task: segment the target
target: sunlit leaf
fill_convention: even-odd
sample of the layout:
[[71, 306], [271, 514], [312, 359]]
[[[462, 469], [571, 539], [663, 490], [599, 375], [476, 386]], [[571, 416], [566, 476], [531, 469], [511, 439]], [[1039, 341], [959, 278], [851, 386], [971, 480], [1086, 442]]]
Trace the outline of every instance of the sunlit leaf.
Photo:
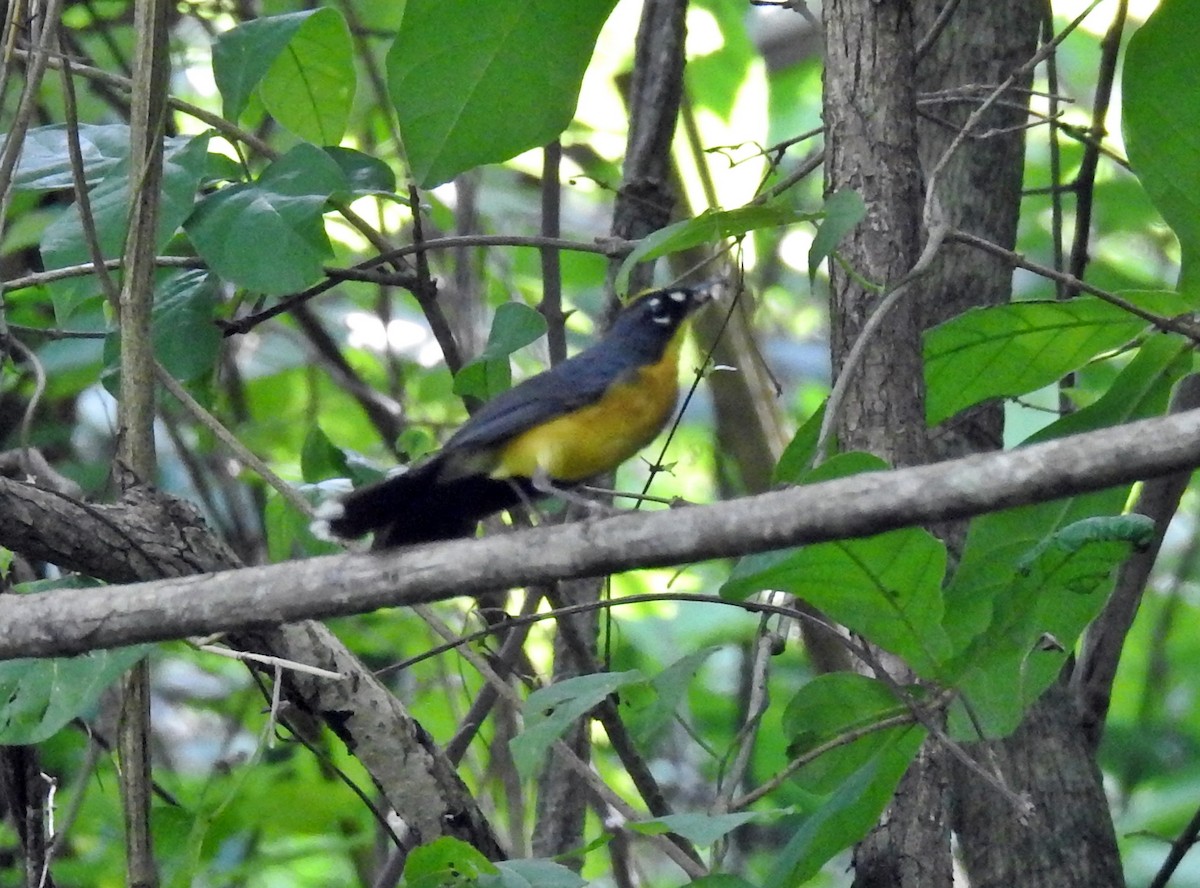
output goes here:
[[408, 888], [445, 888], [449, 886], [469, 884], [484, 874], [495, 874], [499, 871], [483, 854], [467, 843], [449, 836], [443, 836], [415, 848], [406, 855], [404, 870], [404, 885]]
[[502, 161], [555, 139], [566, 127], [574, 113], [583, 76], [601, 28], [615, 4], [615, 0], [521, 0], [407, 0], [398, 32], [388, 55], [388, 83], [413, 176], [421, 187], [433, 187], [477, 165]]
[[345, 20], [339, 10], [323, 6], [306, 18], [271, 65], [259, 87], [264, 106], [280, 124], [300, 138], [321, 145], [335, 145], [343, 136], [354, 97], [356, 82], [352, 40]]
[[618, 291], [626, 291], [633, 268], [639, 263], [705, 244], [718, 245], [726, 238], [740, 236], [755, 230], [789, 225], [804, 221], [812, 221], [821, 217], [821, 213], [804, 213], [787, 206], [778, 205], [743, 206], [730, 210], [709, 210], [696, 217], [666, 226], [644, 237], [623, 261], [618, 271], [615, 285]]
[[[925, 346], [928, 422], [934, 426], [963, 408], [990, 398], [1022, 395], [1054, 382], [1103, 353], [1127, 343], [1149, 326], [1148, 322], [1093, 296], [1082, 296], [1066, 301], [1021, 302], [970, 310], [926, 332]], [[1122, 293], [1140, 308], [1169, 317], [1188, 310], [1187, 300], [1172, 292]]]

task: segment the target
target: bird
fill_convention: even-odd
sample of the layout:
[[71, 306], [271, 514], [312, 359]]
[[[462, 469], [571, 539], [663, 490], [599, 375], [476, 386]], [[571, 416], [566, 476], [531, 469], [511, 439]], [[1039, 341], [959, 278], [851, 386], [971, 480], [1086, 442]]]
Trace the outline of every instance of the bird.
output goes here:
[[494, 513], [559, 492], [616, 469], [656, 437], [673, 414], [678, 396], [678, 359], [687, 319], [713, 296], [705, 287], [672, 286], [645, 292], [623, 307], [601, 339], [571, 358], [516, 385], [485, 403], [431, 456], [410, 467], [321, 505], [313, 529], [321, 537], [349, 540], [374, 532], [372, 548], [383, 549], [471, 536], [482, 519]]

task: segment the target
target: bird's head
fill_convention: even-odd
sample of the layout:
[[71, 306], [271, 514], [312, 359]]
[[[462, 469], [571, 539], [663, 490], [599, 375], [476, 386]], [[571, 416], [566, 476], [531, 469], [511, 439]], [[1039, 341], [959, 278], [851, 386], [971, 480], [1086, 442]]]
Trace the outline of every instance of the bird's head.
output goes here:
[[711, 289], [700, 287], [673, 286], [644, 292], [636, 297], [620, 311], [610, 329], [610, 335], [635, 335], [659, 341], [669, 341], [694, 312], [713, 298]]

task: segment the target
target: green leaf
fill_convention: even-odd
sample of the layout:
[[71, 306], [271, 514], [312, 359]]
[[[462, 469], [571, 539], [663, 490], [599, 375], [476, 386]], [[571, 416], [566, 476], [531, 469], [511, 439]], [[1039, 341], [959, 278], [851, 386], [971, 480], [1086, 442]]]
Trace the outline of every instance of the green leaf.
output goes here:
[[[956, 651], [962, 650], [992, 623], [995, 600], [1004, 593], [1021, 556], [1069, 524], [1097, 515], [1110, 515], [1120, 512], [1126, 499], [1126, 489], [1121, 488], [979, 516], [971, 522], [958, 568], [946, 589], [945, 627]], [[1028, 440], [1026, 444], [1105, 427], [1164, 413], [1173, 384], [1190, 367], [1190, 349], [1187, 342], [1176, 336], [1152, 335], [1098, 401], [1060, 419]]]
[[855, 190], [843, 189], [828, 197], [825, 202], [824, 217], [819, 223], [809, 251], [808, 270], [811, 284], [821, 263], [833, 253], [844, 238], [866, 215], [866, 206], [861, 196]]
[[484, 874], [495, 875], [499, 870], [482, 853], [467, 843], [452, 837], [444, 836], [411, 850], [405, 862], [403, 875], [405, 888], [446, 888], [468, 884]]
[[[157, 230], [157, 246], [160, 251], [166, 246], [195, 205], [195, 193], [206, 166], [209, 133], [193, 137], [168, 139], [164, 147], [164, 164]], [[119, 257], [124, 250], [130, 212], [127, 143], [126, 156], [107, 168], [107, 174], [89, 193], [93, 224], [100, 251], [106, 260]], [[44, 231], [41, 249], [46, 268], [60, 268], [91, 261], [91, 253], [86, 242], [78, 205], [73, 204]], [[78, 307], [100, 291], [96, 279], [91, 275], [49, 284], [58, 322], [63, 325]]]
[[223, 116], [232, 123], [237, 121], [260, 82], [308, 18], [315, 15], [319, 10], [306, 10], [285, 14], [258, 18], [228, 30], [219, 35], [212, 48], [212, 63], [215, 82], [223, 100]]
[[1025, 711], [1059, 675], [1062, 664], [1082, 630], [1103, 608], [1115, 568], [1128, 556], [1135, 543], [1153, 533], [1152, 521], [1141, 516], [1092, 516], [1064, 527], [1016, 558], [1015, 571], [1008, 574], [1001, 594], [996, 598], [992, 623], [963, 656], [964, 676], [958, 683], [964, 702], [971, 707], [970, 718], [956, 708], [952, 711], [951, 731], [964, 738], [977, 739], [980, 729], [988, 738], [1004, 736], [1017, 728]]
[[644, 835], [658, 835], [668, 833], [675, 833], [700, 846], [707, 847], [745, 823], [758, 819], [763, 816], [757, 812], [739, 812], [722, 814], [688, 813], [670, 815], [626, 824], [630, 829]]
[[[70, 189], [74, 188], [74, 177], [68, 147], [68, 129], [63, 123], [30, 129], [26, 134], [13, 176], [13, 187], [18, 190], [41, 191]], [[78, 124], [78, 134], [85, 181], [89, 186], [94, 185], [128, 157], [130, 134], [126, 124]], [[0, 135], [0, 151], [8, 137]]]
[[[782, 729], [790, 739], [788, 753], [792, 758], [807, 753], [839, 737], [908, 711], [890, 687], [875, 679], [852, 673], [832, 673], [819, 676], [804, 684], [788, 704], [782, 720]], [[827, 751], [798, 771], [795, 778], [809, 791], [824, 794], [831, 792], [894, 739], [893, 735], [907, 731], [909, 724], [867, 733], [851, 742]]]
[[1200, 6], [1190, 0], [1164, 0], [1130, 39], [1124, 59], [1122, 83], [1123, 130], [1129, 159], [1152, 202], [1179, 238], [1182, 255], [1181, 288], [1195, 295], [1194, 267], [1200, 244], [1200, 197], [1194, 185], [1200, 178], [1200, 96], [1195, 89], [1196, 77], [1193, 47], [1200, 44]]
[[344, 453], [336, 447], [320, 427], [314, 425], [306, 436], [301, 454], [301, 469], [303, 480], [311, 484], [331, 478], [340, 478], [349, 477], [351, 472]]
[[[926, 332], [925, 343], [928, 423], [935, 425], [968, 406], [990, 398], [1022, 395], [1054, 382], [1103, 353], [1125, 344], [1149, 327], [1147, 322], [1093, 296], [1081, 296], [1065, 301], [1021, 302], [970, 310]], [[1121, 295], [1145, 310], [1169, 316], [1190, 310], [1187, 300], [1173, 292], [1134, 292]]]
[[259, 90], [265, 107], [279, 123], [299, 138], [322, 145], [334, 145], [342, 139], [353, 102], [356, 83], [352, 40], [346, 22], [339, 10], [324, 6], [307, 16], [286, 46], [277, 56], [262, 81]]
[[219, 302], [219, 281], [205, 270], [184, 270], [169, 276], [157, 286], [152, 318], [152, 336], [155, 355], [170, 374], [184, 383], [211, 374], [220, 350], [222, 334], [212, 321]]
[[651, 743], [675, 717], [678, 707], [686, 695], [691, 683], [704, 663], [718, 648], [707, 647], [680, 658], [649, 680], [648, 686], [647, 704], [632, 713], [631, 730], [636, 740], [645, 744]]
[[824, 401], [816, 412], [803, 423], [784, 450], [773, 472], [772, 480], [774, 484], [798, 484], [809, 474], [816, 451], [820, 431], [825, 415], [826, 404]]
[[396, 177], [390, 166], [381, 159], [353, 149], [334, 146], [328, 146], [323, 149], [339, 167], [348, 184], [347, 190], [334, 194], [336, 198], [345, 200], [372, 195], [394, 195], [396, 188]]
[[531, 694], [525, 706], [525, 729], [510, 741], [510, 748], [517, 771], [524, 778], [532, 777], [544, 763], [548, 749], [572, 724], [611, 694], [623, 687], [644, 681], [642, 674], [634, 669], [623, 673], [601, 673], [578, 676], [540, 689]]
[[630, 274], [637, 264], [705, 244], [717, 244], [726, 238], [740, 236], [754, 230], [790, 225], [805, 221], [813, 221], [822, 217], [822, 213], [804, 213], [787, 206], [778, 205], [743, 206], [730, 210], [708, 210], [696, 217], [666, 226], [644, 237], [624, 260], [617, 273], [615, 287], [620, 293], [627, 289]]
[[684, 888], [757, 888], [759, 887], [736, 876], [725, 874], [712, 874], [688, 883]]
[[568, 126], [577, 104], [580, 86], [600, 31], [616, 0], [523, 0], [408, 0], [387, 59], [389, 88], [413, 177], [424, 189], [440, 184], [477, 165], [502, 161], [554, 140]]
[[[946, 564], [945, 545], [921, 528], [906, 528], [870, 537], [832, 542], [742, 558], [721, 590], [722, 596], [740, 600], [756, 592], [769, 589], [786, 591], [808, 601], [838, 622], [860, 633], [878, 645], [904, 658], [910, 667], [925, 677], [937, 677], [939, 664], [950, 654], [950, 645], [941, 628], [943, 607], [941, 590]], [[867, 454], [843, 454], [828, 461], [803, 479], [812, 482], [878, 468], [884, 463]]]
[[1046, 428], [1032, 435], [1024, 443], [1028, 444], [1116, 425], [1133, 419], [1160, 415], [1166, 411], [1172, 387], [1192, 366], [1193, 347], [1187, 339], [1175, 334], [1151, 334], [1098, 400], [1062, 417]]
[[487, 400], [511, 387], [511, 370], [509, 360], [511, 354], [535, 341], [545, 333], [547, 326], [544, 316], [534, 309], [517, 302], [507, 302], [500, 305], [494, 316], [486, 347], [480, 355], [463, 367], [455, 377], [454, 392], [461, 396], [471, 396]]
[[763, 883], [770, 886], [801, 885], [816, 874], [833, 856], [857, 842], [870, 830], [889, 801], [925, 736], [924, 728], [913, 727], [895, 735], [864, 764], [839, 786], [813, 814], [805, 820], [783, 849], [774, 855], [774, 866]]
[[126, 670], [145, 656], [152, 646], [144, 645], [105, 651], [94, 651], [76, 658], [18, 659], [0, 663], [0, 743], [18, 745], [39, 743], [49, 738], [73, 719], [94, 709], [103, 691]]
[[347, 183], [339, 167], [319, 148], [301, 143], [267, 167], [255, 183], [232, 185], [204, 198], [184, 226], [198, 252], [219, 275], [251, 291], [280, 295], [300, 291], [322, 277], [323, 262], [332, 252], [321, 217], [330, 194], [346, 190]]
[[482, 873], [478, 878], [476, 884], [479, 888], [583, 888], [589, 883], [576, 873], [561, 864], [545, 859], [512, 859], [495, 863], [497, 874]]

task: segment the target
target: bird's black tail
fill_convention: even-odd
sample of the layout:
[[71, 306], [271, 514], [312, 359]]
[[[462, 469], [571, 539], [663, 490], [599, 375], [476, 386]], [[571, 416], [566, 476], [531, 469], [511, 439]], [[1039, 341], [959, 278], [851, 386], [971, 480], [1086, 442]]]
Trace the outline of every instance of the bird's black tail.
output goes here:
[[356, 490], [339, 500], [327, 503], [318, 514], [332, 535], [345, 539], [360, 537], [371, 531], [375, 533], [373, 548], [383, 548], [470, 536], [481, 519], [497, 511], [517, 505], [537, 496], [527, 482], [494, 479], [483, 475], [470, 475], [449, 480], [442, 477], [442, 458], [435, 457], [401, 474], [386, 478]]

